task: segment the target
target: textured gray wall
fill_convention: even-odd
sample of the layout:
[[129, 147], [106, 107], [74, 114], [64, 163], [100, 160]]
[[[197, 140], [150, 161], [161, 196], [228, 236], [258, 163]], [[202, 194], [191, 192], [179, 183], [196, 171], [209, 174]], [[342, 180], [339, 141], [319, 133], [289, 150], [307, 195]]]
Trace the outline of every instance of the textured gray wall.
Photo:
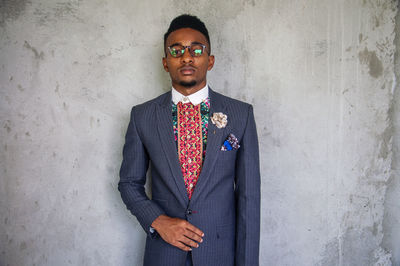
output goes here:
[[334, 0], [160, 1], [0, 0], [0, 265], [141, 265], [145, 236], [137, 221], [126, 210], [117, 191], [118, 173], [124, 136], [131, 106], [152, 98], [168, 90], [170, 86], [168, 75], [162, 70], [162, 36], [172, 18], [183, 12], [194, 13], [207, 22], [217, 63], [209, 76], [210, 85], [218, 91], [254, 104], [261, 149], [262, 177], [262, 192], [261, 265], [400, 265], [400, 206], [399, 202], [400, 184], [400, 121], [399, 70], [399, 36], [394, 42], [396, 33], [400, 34], [397, 0]]
[[389, 111], [389, 116], [393, 123], [392, 133], [393, 137], [392, 162], [392, 175], [389, 180], [387, 186], [387, 191], [385, 201], [385, 210], [383, 224], [384, 234], [382, 246], [388, 250], [392, 251], [394, 265], [400, 265], [400, 82], [399, 84], [400, 76], [400, 13], [398, 12], [396, 16], [395, 34], [396, 34], [394, 42], [396, 49], [394, 61], [395, 75], [396, 82], [394, 88], [394, 99], [392, 108]]

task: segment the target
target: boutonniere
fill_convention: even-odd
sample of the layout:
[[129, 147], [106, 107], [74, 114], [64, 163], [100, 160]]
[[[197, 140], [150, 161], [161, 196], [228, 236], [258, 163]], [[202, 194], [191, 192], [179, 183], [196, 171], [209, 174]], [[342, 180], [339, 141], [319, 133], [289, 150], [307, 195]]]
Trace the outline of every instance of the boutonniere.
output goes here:
[[213, 116], [211, 118], [212, 123], [216, 125], [219, 128], [225, 128], [227, 124], [227, 115], [220, 112], [213, 113]]

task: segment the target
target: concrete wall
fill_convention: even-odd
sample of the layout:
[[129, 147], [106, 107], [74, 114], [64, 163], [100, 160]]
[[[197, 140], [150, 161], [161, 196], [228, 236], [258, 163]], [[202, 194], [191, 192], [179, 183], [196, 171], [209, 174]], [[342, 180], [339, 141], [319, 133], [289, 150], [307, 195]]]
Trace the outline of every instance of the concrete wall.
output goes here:
[[400, 35], [397, 0], [333, 0], [161, 1], [1, 0], [0, 8], [0, 265], [141, 265], [145, 236], [137, 221], [125, 209], [117, 190], [122, 145], [131, 106], [152, 98], [168, 90], [170, 86], [168, 75], [162, 70], [162, 36], [172, 18], [183, 12], [194, 13], [207, 22], [217, 63], [209, 76], [210, 85], [218, 91], [254, 104], [261, 149], [262, 191], [261, 265], [400, 265], [399, 234], [400, 207], [399, 202], [400, 129], [399, 104], [399, 55], [395, 56], [400, 46], [399, 38], [394, 42], [396, 32]]
[[385, 202], [385, 210], [383, 223], [384, 235], [382, 246], [386, 249], [392, 251], [394, 265], [400, 265], [400, 82], [399, 84], [400, 76], [400, 13], [398, 12], [396, 16], [395, 35], [394, 43], [396, 47], [394, 62], [395, 76], [396, 81], [394, 88], [394, 96], [393, 105], [390, 110], [390, 116], [393, 124], [392, 133], [393, 137], [392, 162], [392, 175], [388, 181]]

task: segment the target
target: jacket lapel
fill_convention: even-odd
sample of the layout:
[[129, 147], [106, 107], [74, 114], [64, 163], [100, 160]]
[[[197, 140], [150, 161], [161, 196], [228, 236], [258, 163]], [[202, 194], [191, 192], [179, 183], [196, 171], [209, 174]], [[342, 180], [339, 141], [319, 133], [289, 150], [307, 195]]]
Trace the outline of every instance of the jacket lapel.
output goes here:
[[[225, 113], [225, 106], [223, 100], [221, 96], [210, 89], [209, 88], [210, 104], [210, 113], [208, 127], [207, 141], [206, 154], [204, 164], [191, 199], [192, 202], [197, 199], [199, 195], [206, 185], [209, 178], [217, 160], [218, 155], [224, 139], [223, 139], [226, 134], [224, 134], [226, 128], [217, 128], [211, 121], [211, 117], [214, 112], [220, 112]], [[228, 125], [229, 123], [229, 116], [228, 118]]]
[[171, 99], [171, 92], [165, 94], [165, 96], [160, 105], [157, 109], [158, 127], [158, 131], [160, 139], [161, 144], [170, 168], [174, 178], [174, 182], [175, 182], [181, 195], [180, 199], [183, 206], [187, 206], [188, 199], [184, 179], [182, 174], [178, 156], [175, 140], [173, 129]]

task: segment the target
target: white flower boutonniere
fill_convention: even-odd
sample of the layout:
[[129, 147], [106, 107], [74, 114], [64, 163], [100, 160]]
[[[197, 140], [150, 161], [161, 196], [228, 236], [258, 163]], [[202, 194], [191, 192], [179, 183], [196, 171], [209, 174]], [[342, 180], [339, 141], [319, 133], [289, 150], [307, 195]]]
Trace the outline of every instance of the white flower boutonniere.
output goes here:
[[216, 112], [218, 113], [213, 113], [213, 116], [211, 118], [212, 123], [216, 125], [219, 128], [225, 128], [225, 127], [227, 124], [227, 115], [220, 112]]

